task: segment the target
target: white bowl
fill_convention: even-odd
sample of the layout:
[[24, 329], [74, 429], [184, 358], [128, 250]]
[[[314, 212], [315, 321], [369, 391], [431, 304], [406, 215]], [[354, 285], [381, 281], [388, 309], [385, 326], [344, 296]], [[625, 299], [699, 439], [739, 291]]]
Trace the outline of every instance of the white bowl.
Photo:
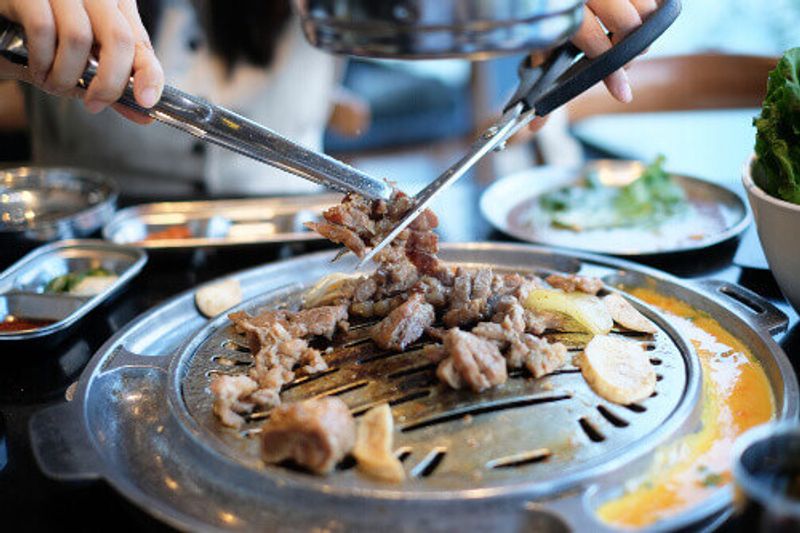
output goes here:
[[755, 219], [759, 237], [771, 270], [783, 294], [799, 314], [800, 312], [800, 206], [774, 197], [762, 190], [752, 179], [751, 170], [755, 155], [748, 160], [743, 170], [743, 181]]

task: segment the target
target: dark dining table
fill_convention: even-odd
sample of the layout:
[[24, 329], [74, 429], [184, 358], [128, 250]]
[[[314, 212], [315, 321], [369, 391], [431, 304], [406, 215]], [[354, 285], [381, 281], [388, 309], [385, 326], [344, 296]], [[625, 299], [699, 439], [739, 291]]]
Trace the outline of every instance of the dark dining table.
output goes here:
[[[93, 312], [70, 337], [53, 349], [30, 353], [4, 348], [0, 372], [0, 501], [3, 529], [7, 531], [44, 531], [54, 530], [87, 531], [114, 531], [169, 530], [136, 508], [103, 482], [68, 484], [50, 480], [41, 473], [32, 455], [28, 427], [31, 416], [42, 408], [65, 401], [65, 394], [70, 385], [78, 380], [82, 371], [101, 344], [141, 313], [171, 297], [202, 282], [236, 271], [318, 250], [328, 245], [318, 242], [211, 250], [151, 253], [148, 265], [123, 294], [104, 307]], [[714, 278], [741, 284], [774, 303], [789, 316], [789, 329], [777, 338], [790, 358], [800, 352], [800, 327], [797, 314], [786, 303], [769, 271], [738, 266], [733, 260], [741, 241], [734, 240], [697, 252], [633, 259], [684, 278]], [[464, 179], [447, 193], [458, 208], [440, 210], [442, 240], [456, 242], [479, 241], [510, 241], [508, 237], [496, 231], [482, 218], [477, 207], [482, 187], [473, 179]], [[120, 206], [139, 204], [143, 199], [122, 196]], [[5, 257], [0, 267], [9, 265], [13, 258]], [[726, 528], [735, 531], [736, 523], [732, 522]], [[794, 358], [795, 369], [800, 370]]]

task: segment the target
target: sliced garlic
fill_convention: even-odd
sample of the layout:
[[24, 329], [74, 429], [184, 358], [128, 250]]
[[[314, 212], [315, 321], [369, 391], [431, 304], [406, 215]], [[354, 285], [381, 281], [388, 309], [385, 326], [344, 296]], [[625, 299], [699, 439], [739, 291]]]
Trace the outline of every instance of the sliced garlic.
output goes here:
[[598, 395], [611, 402], [626, 405], [648, 398], [655, 391], [656, 381], [656, 373], [640, 343], [634, 342], [616, 337], [598, 335], [593, 338], [577, 361], [585, 380]]
[[612, 293], [602, 298], [602, 300], [613, 320], [620, 325], [633, 331], [648, 333], [654, 334], [658, 331], [656, 326], [636, 309], [630, 302], [618, 293]]
[[242, 302], [242, 292], [240, 284], [236, 279], [227, 279], [220, 282], [204, 286], [198, 289], [195, 293], [195, 302], [198, 308], [203, 315], [210, 318], [219, 314]]
[[559, 289], [536, 289], [531, 291], [524, 304], [527, 308], [537, 311], [554, 312], [561, 313], [576, 321], [583, 328], [596, 335], [609, 333], [613, 326], [613, 321], [608, 311], [598, 297], [579, 292], [567, 293]]
[[400, 461], [393, 453], [393, 418], [389, 405], [384, 403], [367, 411], [360, 420], [358, 424], [356, 442], [352, 452], [357, 461], [358, 469], [365, 474], [378, 480], [394, 483], [399, 483], [405, 479], [405, 471]]

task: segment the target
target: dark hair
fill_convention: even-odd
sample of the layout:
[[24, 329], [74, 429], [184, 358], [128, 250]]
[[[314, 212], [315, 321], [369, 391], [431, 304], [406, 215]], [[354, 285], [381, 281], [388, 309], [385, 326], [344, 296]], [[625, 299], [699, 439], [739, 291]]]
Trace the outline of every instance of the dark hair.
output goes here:
[[[258, 66], [269, 66], [273, 61], [278, 41], [290, 17], [291, 12], [288, 0], [195, 0], [194, 4], [211, 51], [225, 61], [229, 68], [241, 61]], [[138, 0], [140, 12], [145, 26], [151, 34], [158, 25], [160, 15], [161, 0]]]

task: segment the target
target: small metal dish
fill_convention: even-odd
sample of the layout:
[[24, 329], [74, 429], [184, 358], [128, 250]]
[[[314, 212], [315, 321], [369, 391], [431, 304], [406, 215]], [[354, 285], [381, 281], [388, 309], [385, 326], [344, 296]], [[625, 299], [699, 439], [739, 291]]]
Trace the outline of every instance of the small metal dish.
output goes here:
[[322, 210], [340, 202], [341, 194], [322, 194], [316, 195], [248, 199], [152, 203], [121, 209], [103, 229], [103, 237], [107, 240], [119, 244], [129, 244], [152, 250], [182, 250], [187, 249], [298, 242], [322, 239], [319, 235], [306, 229], [302, 223], [319, 220]]
[[0, 171], [0, 243], [4, 249], [20, 249], [9, 247], [18, 245], [25, 246], [36, 245], [55, 240], [86, 237], [100, 229], [113, 216], [119, 191], [114, 182], [98, 174], [81, 169], [63, 168], [20, 167]]
[[490, 186], [481, 196], [480, 207], [485, 218], [497, 229], [520, 240], [568, 249], [623, 256], [646, 256], [703, 249], [737, 237], [750, 225], [751, 218], [743, 199], [727, 188], [701, 179], [678, 175], [671, 176], [685, 192], [689, 208], [683, 215], [666, 219], [656, 224], [614, 228], [601, 228], [578, 231], [554, 226], [539, 208], [539, 198], [550, 191], [577, 184], [590, 172], [599, 172], [602, 183], [628, 183], [640, 175], [645, 165], [636, 161], [602, 160], [590, 163], [582, 169], [563, 167], [540, 167], [522, 171], [501, 179]]
[[[47, 322], [44, 326], [18, 331], [0, 332], [0, 346], [27, 341], [45, 341], [52, 344], [63, 338], [71, 328], [96, 307], [110, 300], [137, 275], [147, 261], [146, 252], [136, 248], [112, 244], [97, 240], [67, 240], [40, 247], [23, 258], [0, 274], [0, 321], [12, 316], [24, 319]], [[92, 296], [80, 296], [58, 293], [45, 293], [46, 286], [53, 278], [72, 272], [78, 272], [100, 267], [116, 275], [117, 279], [100, 293]]]

